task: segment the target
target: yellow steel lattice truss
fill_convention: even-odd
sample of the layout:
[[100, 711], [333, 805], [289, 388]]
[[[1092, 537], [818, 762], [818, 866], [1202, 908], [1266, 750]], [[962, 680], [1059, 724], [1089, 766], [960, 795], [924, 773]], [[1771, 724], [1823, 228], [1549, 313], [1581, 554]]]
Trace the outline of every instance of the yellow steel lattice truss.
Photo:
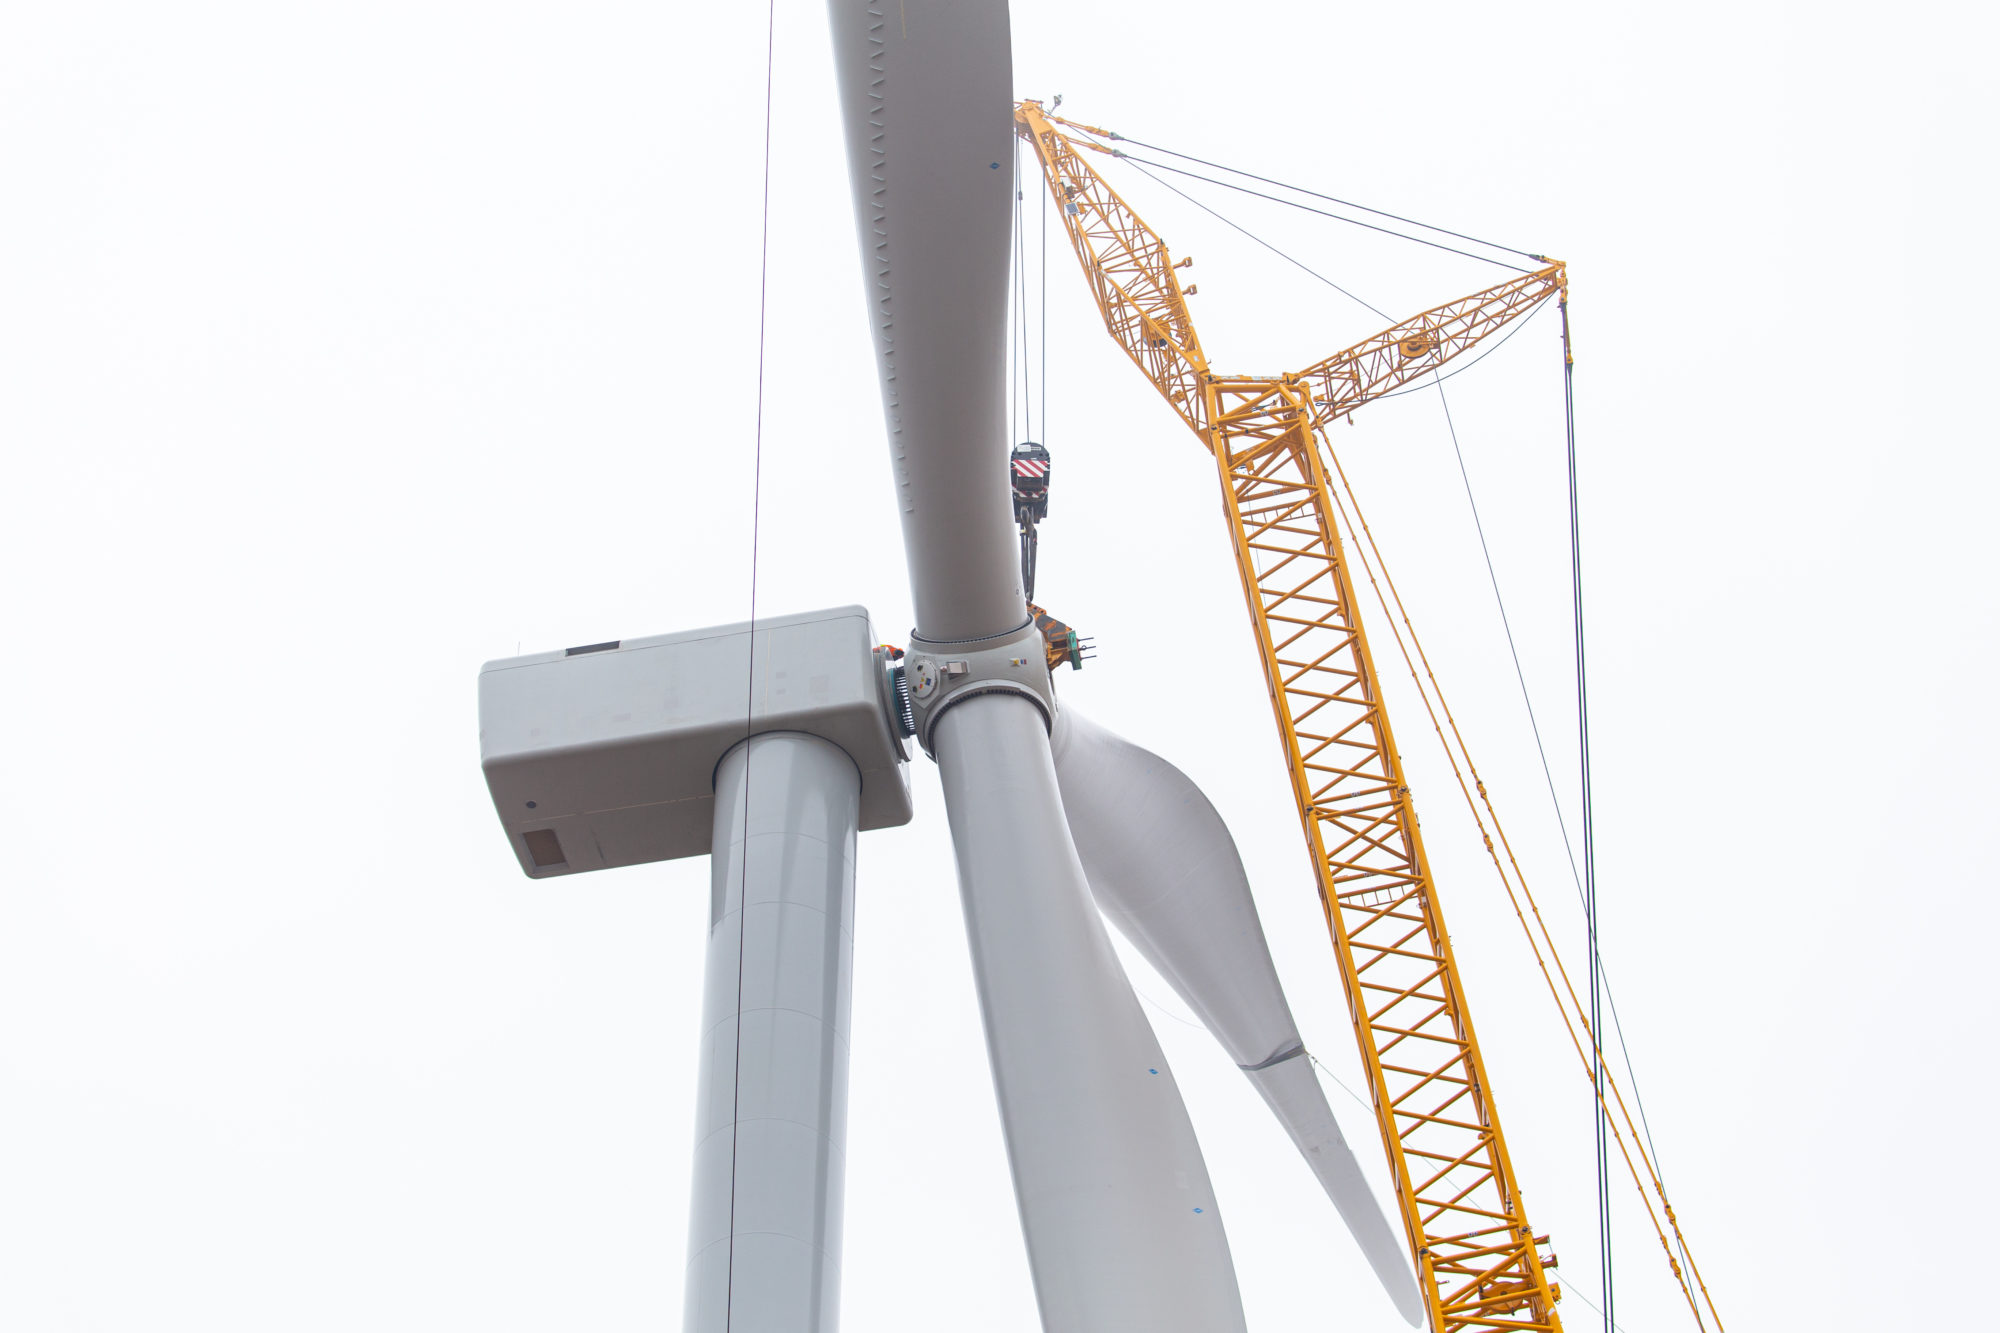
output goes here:
[[1225, 378], [1210, 373], [1165, 244], [1081, 158], [1073, 141], [1033, 102], [1017, 108], [1017, 128], [1031, 143], [1110, 332], [1208, 448], [1216, 462], [1235, 553], [1379, 1124], [1433, 1330], [1560, 1330], [1553, 1289], [1521, 1201], [1362, 624], [1320, 449], [1319, 432], [1361, 403], [1431, 371], [1566, 287], [1559, 263], [1417, 316], [1299, 373], [1267, 378]]

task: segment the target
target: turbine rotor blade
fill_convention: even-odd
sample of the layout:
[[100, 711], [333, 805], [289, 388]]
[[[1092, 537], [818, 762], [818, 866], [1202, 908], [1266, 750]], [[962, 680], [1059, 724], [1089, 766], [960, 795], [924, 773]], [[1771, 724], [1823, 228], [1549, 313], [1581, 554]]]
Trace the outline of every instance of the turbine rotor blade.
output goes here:
[[939, 719], [939, 766], [950, 815], [967, 928], [993, 1076], [1042, 1323], [1047, 1333], [1243, 1333], [1246, 1327], [1232, 1261], [1200, 1147], [1172, 1074], [1095, 909], [1067, 836], [1041, 717], [1021, 699], [989, 694], [958, 705]]
[[1005, 0], [955, 0], [943, 3], [830, 0], [834, 46], [870, 329], [875, 349], [918, 631], [931, 641], [970, 641], [1027, 623], [1006, 461], [1006, 351], [1014, 154], [1009, 17]]
[[1051, 742], [1057, 777], [1074, 844], [1100, 909], [1174, 988], [1249, 1078], [1309, 1164], [1398, 1310], [1414, 1326], [1422, 1317], [1422, 1306], [1403, 1246], [1364, 1177], [1311, 1068], [1272, 960], [1239, 854], [1224, 822], [1196, 785], [1173, 765], [1064, 706], [1058, 713]]
[[[1062, 816], [1041, 703], [1018, 694], [978, 693], [946, 707], [929, 732], [948, 808], [988, 1050], [1045, 1333], [1243, 1333], [1244, 1319], [1232, 1262], [1189, 1116], [1093, 905]], [[1014, 148], [1008, 11], [1004, 0], [833, 0], [829, 7], [863, 269], [919, 636], [933, 642], [967, 642], [1028, 626], [1006, 468], [1005, 345]]]

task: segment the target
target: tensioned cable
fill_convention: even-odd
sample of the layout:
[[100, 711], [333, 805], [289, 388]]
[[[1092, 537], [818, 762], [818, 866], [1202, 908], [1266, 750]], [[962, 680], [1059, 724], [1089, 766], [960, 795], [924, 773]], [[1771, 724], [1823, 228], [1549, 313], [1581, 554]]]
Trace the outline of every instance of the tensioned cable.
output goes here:
[[1303, 187], [1298, 186], [1119, 134], [1109, 134], [1115, 141], [1135, 144], [1146, 149], [1291, 191], [1376, 215], [1475, 244], [1532, 259], [1542, 259], [1537, 254], [1486, 240]]
[[1580, 515], [1573, 405], [1573, 358], [1569, 352], [1566, 300], [1564, 304], [1564, 393], [1577, 713], [1583, 871], [1587, 908], [1589, 1005], [1595, 1055], [1593, 1116], [1595, 1140], [1599, 1220], [1600, 1284], [1606, 1333], [1615, 1331], [1615, 1295], [1607, 1147], [1608, 1109], [1604, 1104], [1605, 1071], [1601, 1044], [1594, 1035], [1602, 1031], [1600, 1016], [1601, 977], [1594, 849], [1594, 833], [1587, 696], [1587, 662], [1581, 574]]
[[[1609, 1318], [1605, 1313], [1604, 1309], [1593, 1302], [1572, 1282], [1566, 1285], [1565, 1290], [1566, 1294], [1575, 1296], [1600, 1315]], [[1614, 1323], [1613, 1327], [1616, 1333], [1626, 1333], [1622, 1326]]]
[[1309, 1049], [1306, 1054], [1313, 1066], [1321, 1072], [1347, 1095], [1371, 1114], [1375, 1114], [1375, 1108], [1358, 1094], [1321, 1062]]
[[1042, 435], [1040, 441], [1046, 449], [1047, 443], [1048, 388], [1049, 380], [1047, 367], [1048, 349], [1047, 320], [1048, 316], [1047, 298], [1049, 191], [1043, 189], [1039, 191], [1041, 198], [1040, 315], [1042, 386], [1041, 422]]
[[1139, 159], [1115, 149], [1114, 154], [1123, 160], [1156, 168], [1327, 218], [1471, 259], [1522, 273], [1533, 271], [1508, 262], [1372, 224], [1232, 183], [1156, 162]]
[[[1024, 438], [1026, 408], [1022, 407], [1025, 351], [1025, 313], [1022, 307], [1022, 289], [1019, 283], [1021, 260], [1020, 236], [1022, 211], [1022, 169], [1020, 144], [1017, 140], [1014, 146], [1013, 173], [1013, 223], [1010, 235], [1010, 266], [1007, 297], [1011, 328], [1007, 338], [1008, 358], [1011, 368], [1009, 379], [1009, 444]], [[1020, 349], [1016, 348], [1014, 330], [1018, 330], [1022, 340]]]
[[758, 564], [761, 530], [761, 473], [768, 307], [768, 273], [774, 56], [775, 52], [775, 0], [769, 0], [767, 15], [767, 49], [760, 257], [757, 379], [754, 433], [749, 612], [748, 665], [746, 675], [746, 705], [741, 872], [738, 893], [738, 939], [732, 1091], [729, 1225], [725, 1287], [725, 1331], [733, 1328], [733, 1271], [740, 1132], [743, 980], [747, 934], [750, 841], [748, 835], [751, 769], [754, 758], [750, 734], [754, 721]]
[[[1143, 164], [1379, 233], [1519, 272], [1532, 272], [1509, 263], [1335, 213], [1179, 168], [1134, 157], [1122, 149], [1092, 145], [1121, 160]], [[1542, 256], [1500, 245], [1302, 188], [1169, 150], [1146, 144], [1149, 148], [1220, 170], [1400, 221], [1428, 230], [1531, 259], [1541, 260]], [[1059, 122], [1095, 137], [1101, 136], [1121, 142], [1142, 143], [1108, 131], [1096, 131], [1069, 121]]]
[[[1534, 708], [1483, 525], [1449, 405], [1442, 388], [1442, 380], [1452, 377], [1433, 372], [1458, 468], [1507, 643], [1548, 792], [1580, 906], [1588, 907], [1580, 872]], [[1600, 954], [1598, 958], [1598, 972], [1618, 1049], [1624, 1060], [1638, 1118], [1638, 1127], [1646, 1141], [1646, 1149], [1663, 1184], [1664, 1173], [1643, 1100], [1643, 1094], [1615, 1000], [1615, 992]], [[1507, 338], [1541, 312], [1539, 308], [1507, 333]], [[1681, 1243], [1681, 1261], [1693, 1265]], [[1696, 1310], [1698, 1325], [1702, 1318]]]
[[1013, 242], [1014, 289], [1012, 295], [1019, 338], [1018, 354], [1014, 357], [1018, 369], [1021, 409], [1014, 441], [1035, 439], [1032, 414], [1033, 400], [1033, 380], [1030, 370], [1029, 324], [1025, 267], [1025, 231], [1023, 197], [1024, 182], [1021, 159], [1021, 145], [1017, 138], [1015, 146], [1015, 188]]
[[1324, 284], [1378, 316], [1393, 323], [1393, 319], [1385, 312], [1310, 267], [1301, 261], [1168, 182], [1161, 180], [1136, 161], [1128, 158], [1136, 170], [1163, 187], [1292, 264]]
[[[1553, 781], [1552, 773], [1496, 572], [1445, 391], [1440, 378], [1433, 374], [1450, 438], [1517, 679], [1573, 876], [1577, 873], [1574, 854]], [[1604, 1139], [1605, 1116], [1603, 1042], [1592, 1040], [1596, 1164], [1600, 1244], [1608, 1243], [1609, 1217], [1608, 1155]], [[1590, 1024], [1593, 1034], [1603, 1031], [1596, 1001], [1598, 989], [1608, 990], [1602, 976], [1602, 961], [1596, 943], [1594, 905], [1590, 893], [1579, 883], [1579, 894], [1585, 909], [1591, 952], [1589, 982], [1592, 992]], [[1621, 1027], [1618, 1037], [1643, 1123], [1643, 1103]], [[1601, 1251], [1601, 1267], [1608, 1273], [1608, 1251]], [[1610, 1327], [1611, 1316], [1605, 1309], [1597, 1309]], [[1650, 1151], [1652, 1143], [1649, 1128], [1646, 1135]], [[1653, 1153], [1657, 1171], [1657, 1151]]]

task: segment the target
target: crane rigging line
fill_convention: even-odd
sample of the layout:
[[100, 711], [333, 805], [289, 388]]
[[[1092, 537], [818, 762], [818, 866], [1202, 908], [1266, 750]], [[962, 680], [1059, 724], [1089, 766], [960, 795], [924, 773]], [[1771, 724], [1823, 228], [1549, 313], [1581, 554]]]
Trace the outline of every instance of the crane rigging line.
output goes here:
[[[1514, 264], [1326, 210], [1163, 163], [1137, 158], [1121, 149], [1090, 142], [1088, 146], [1119, 159], [1173, 173], [1362, 228], [1518, 272], [1532, 272]], [[1097, 130], [1055, 117], [1057, 121], [1088, 134], [1122, 142], [1128, 142], [1224, 172], [1360, 210], [1510, 254], [1539, 261], [1544, 257], [1380, 210], [1140, 141], [1109, 131]]]
[[[1563, 324], [1565, 434], [1568, 487], [1572, 600], [1575, 659], [1580, 807], [1588, 944], [1588, 985], [1591, 1031], [1602, 1032], [1600, 1010], [1602, 992], [1587, 694], [1587, 654], [1583, 605], [1579, 499], [1573, 393], [1573, 360], [1568, 333], [1566, 292], [1562, 300]], [[1604, 1298], [1605, 1333], [1615, 1333], [1615, 1293], [1606, 1132], [1608, 1117], [1603, 1095], [1605, 1077], [1602, 1044], [1594, 1039], [1593, 1119], [1597, 1180], [1600, 1270], [1600, 1289]]]
[[736, 1231], [743, 1044], [743, 983], [748, 930], [750, 781], [754, 758], [750, 734], [754, 724], [757, 599], [761, 525], [762, 438], [765, 403], [774, 68], [775, 64], [775, 0], [768, 0], [760, 241], [757, 374], [754, 434], [746, 708], [741, 871], [738, 904], [734, 1047], [732, 1061], [729, 1216], [725, 1284], [725, 1333], [733, 1329], [734, 1261]]
[[[1610, 1320], [1604, 1309], [1593, 1302], [1579, 1289], [1572, 1283], [1566, 1287], [1567, 1294], [1573, 1294], [1601, 1316]], [[1611, 1321], [1612, 1333], [1626, 1333], [1622, 1325]]]
[[1508, 262], [1345, 216], [1236, 184], [1165, 164], [1137, 158], [1120, 150], [1113, 150], [1113, 155], [1124, 160], [1145, 165], [1297, 209], [1320, 216], [1520, 273], [1533, 271]]
[[[1481, 520], [1443, 385], [1433, 373], [1434, 380], [1513, 663], [1536, 746], [1548, 784], [1566, 854], [1574, 877], [1577, 867], [1539, 729]], [[1600, 1287], [1606, 1305], [1598, 1310], [1605, 1322], [1606, 1333], [1615, 1333], [1610, 1226], [1610, 1205], [1605, 1130], [1603, 1042], [1592, 1041], [1593, 1100], [1592, 1104], [1600, 1263]], [[1587, 828], [1590, 815], [1587, 734], [1583, 726], [1585, 712], [1580, 593], [1580, 549], [1577, 543], [1577, 498], [1574, 463], [1574, 420], [1569, 414], [1569, 360], [1565, 328], [1566, 436], [1569, 453], [1572, 577], [1575, 617], [1580, 752], [1583, 772], [1583, 812]], [[1598, 999], [1602, 991], [1602, 962], [1598, 943], [1594, 877], [1587, 838], [1583, 895], [1588, 941], [1589, 1022], [1592, 1033], [1602, 1032]], [[1630, 1051], [1625, 1049], [1627, 1068], [1631, 1073]], [[1638, 1101], [1637, 1080], [1633, 1075], [1634, 1095]]]
[[1021, 149], [1018, 139], [1015, 145], [1015, 190], [1013, 240], [1014, 297], [1020, 346], [1016, 362], [1021, 393], [1021, 409], [1017, 439], [1033, 437], [1032, 405], [1033, 399], [1033, 385], [1029, 367], [1029, 339], [1022, 197]]
[[1134, 159], [1125, 158], [1143, 175], [1240, 233], [1381, 318], [1393, 321], [1393, 317], [1276, 246], [1191, 195], [1154, 175]]
[[[1433, 372], [1455, 457], [1514, 670], [1580, 907], [1588, 911], [1589, 904], [1550, 766], [1537, 715], [1532, 700], [1486, 536], [1483, 522], [1442, 382], [1452, 376]], [[1615, 1043], [1624, 1060], [1638, 1118], [1638, 1128], [1657, 1173], [1664, 1176], [1632, 1056], [1615, 1000], [1615, 994], [1599, 949], [1595, 958]], [[1533, 314], [1508, 331], [1505, 337], [1510, 337], [1533, 318]], [[1693, 1267], [1683, 1245], [1680, 1261]], [[1570, 418], [1566, 403], [1566, 423]], [[1383, 398], [1400, 395], [1387, 393]], [[1698, 1325], [1702, 1317], [1696, 1312]]]
[[1271, 178], [1110, 131], [1104, 131], [1104, 136], [1115, 141], [1132, 143], [1144, 148], [1249, 179], [1391, 219], [1409, 225], [1533, 260], [1541, 260], [1543, 256], [1383, 210]]
[[1021, 154], [1017, 143], [1014, 154], [1013, 167], [1014, 194], [1013, 221], [1009, 241], [1009, 267], [1006, 298], [1009, 320], [1007, 338], [1008, 386], [1008, 433], [1011, 440], [1021, 438], [1023, 356], [1018, 353], [1015, 344], [1017, 331], [1023, 339], [1025, 335], [1019, 328], [1022, 317], [1020, 297], [1016, 281], [1019, 265], [1019, 242], [1022, 190]]

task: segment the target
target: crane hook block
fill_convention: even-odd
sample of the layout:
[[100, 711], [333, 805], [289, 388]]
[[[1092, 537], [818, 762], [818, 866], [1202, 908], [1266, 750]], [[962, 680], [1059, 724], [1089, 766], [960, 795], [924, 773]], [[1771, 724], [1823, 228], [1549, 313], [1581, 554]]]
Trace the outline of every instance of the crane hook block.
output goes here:
[[1039, 522], [1047, 517], [1050, 470], [1050, 456], [1045, 447], [1031, 440], [1014, 445], [1010, 458], [1010, 473], [1014, 506], [1018, 522]]

